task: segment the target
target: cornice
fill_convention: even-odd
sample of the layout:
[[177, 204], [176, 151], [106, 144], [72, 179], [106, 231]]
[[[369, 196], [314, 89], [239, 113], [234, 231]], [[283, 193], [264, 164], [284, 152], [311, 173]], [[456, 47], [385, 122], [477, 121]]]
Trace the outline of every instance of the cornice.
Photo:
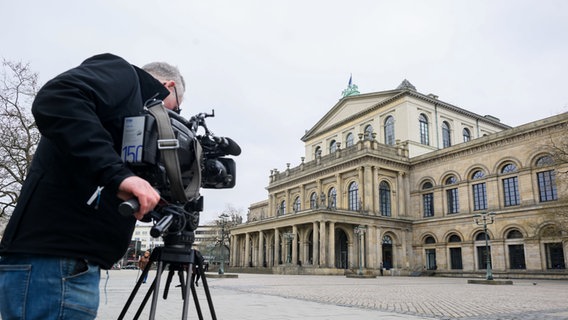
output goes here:
[[504, 147], [537, 137], [540, 137], [557, 131], [564, 130], [568, 121], [568, 113], [548, 118], [524, 125], [499, 132], [450, 147], [438, 150], [409, 159], [412, 166], [426, 164], [470, 156], [479, 154], [481, 152], [491, 150], [503, 150]]

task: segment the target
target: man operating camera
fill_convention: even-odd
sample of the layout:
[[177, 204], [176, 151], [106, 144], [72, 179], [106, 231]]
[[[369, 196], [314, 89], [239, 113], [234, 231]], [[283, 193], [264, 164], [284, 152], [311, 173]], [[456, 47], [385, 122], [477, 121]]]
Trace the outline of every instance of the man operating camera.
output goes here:
[[[102, 54], [87, 59], [80, 65], [57, 76], [45, 84], [38, 93], [32, 105], [32, 112], [42, 136], [18, 201], [0, 244], [0, 311], [3, 319], [94, 319], [98, 310], [100, 269], [109, 269], [124, 253], [130, 241], [136, 219], [140, 219], [157, 205], [161, 197], [147, 181], [135, 175], [121, 159], [123, 121], [125, 117], [141, 115], [145, 101], [153, 98], [162, 100], [167, 109], [178, 111], [185, 89], [185, 83], [178, 69], [166, 63], [151, 63], [141, 69], [114, 55]], [[119, 202], [136, 197], [141, 207], [132, 216], [124, 217], [118, 213]]]

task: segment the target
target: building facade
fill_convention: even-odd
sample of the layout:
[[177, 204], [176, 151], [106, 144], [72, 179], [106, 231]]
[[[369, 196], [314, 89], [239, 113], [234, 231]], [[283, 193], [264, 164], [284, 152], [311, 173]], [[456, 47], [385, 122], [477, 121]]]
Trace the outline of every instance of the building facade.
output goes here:
[[435, 95], [419, 93], [406, 79], [394, 90], [363, 94], [355, 90], [345, 90], [344, 95], [315, 126], [304, 134], [305, 154], [299, 166], [270, 172], [268, 199], [251, 205], [246, 223], [231, 228], [230, 263], [233, 268], [262, 268], [277, 272], [321, 274], [341, 274], [358, 268], [368, 273], [378, 273], [382, 269], [391, 274], [407, 274], [422, 272], [461, 276], [483, 274], [489, 262], [494, 274], [501, 277], [566, 277], [568, 242], [563, 211], [567, 208], [559, 172], [567, 169], [554, 158], [551, 148], [565, 140], [568, 113], [513, 128], [503, 124], [496, 117], [479, 115], [440, 100]]

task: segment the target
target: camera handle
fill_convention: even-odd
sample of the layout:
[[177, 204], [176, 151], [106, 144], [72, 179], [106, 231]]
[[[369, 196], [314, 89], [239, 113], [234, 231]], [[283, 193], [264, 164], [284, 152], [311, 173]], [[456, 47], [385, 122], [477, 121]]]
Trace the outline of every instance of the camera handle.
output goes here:
[[121, 215], [125, 217], [127, 217], [131, 216], [140, 209], [140, 204], [136, 198], [132, 198], [132, 199], [127, 200], [119, 204], [118, 210]]

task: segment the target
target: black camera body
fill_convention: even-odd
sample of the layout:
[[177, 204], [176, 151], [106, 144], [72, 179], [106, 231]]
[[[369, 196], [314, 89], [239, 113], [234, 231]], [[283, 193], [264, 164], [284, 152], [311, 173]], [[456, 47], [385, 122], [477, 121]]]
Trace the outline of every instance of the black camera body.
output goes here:
[[[181, 175], [184, 186], [188, 185], [193, 177], [190, 172], [194, 161], [198, 161], [201, 171], [201, 187], [217, 189], [234, 187], [236, 182], [236, 165], [234, 160], [223, 156], [240, 154], [240, 148], [231, 139], [214, 137], [207, 129], [204, 135], [198, 135], [196, 131], [199, 127], [204, 125], [204, 118], [215, 114], [199, 114], [193, 117], [188, 121], [170, 110], [171, 127], [177, 141], [173, 143], [177, 152]], [[150, 114], [136, 117], [130, 117], [125, 120], [125, 133], [129, 126], [135, 126], [135, 135], [142, 139], [137, 143], [123, 143], [122, 154], [123, 159], [135, 174], [145, 179], [161, 193], [162, 197], [166, 199], [170, 198], [170, 182], [167, 177], [165, 167], [160, 154], [161, 148], [175, 148], [162, 145], [158, 136], [157, 120]], [[200, 159], [195, 158], [195, 145], [196, 141], [200, 145], [203, 151]]]
[[[169, 123], [160, 122], [151, 111], [139, 116], [128, 117], [124, 120], [122, 158], [134, 173], [149, 182], [160, 194], [163, 200], [150, 215], [153, 220], [157, 220], [158, 231], [154, 230], [155, 237], [161, 235], [188, 231], [192, 232], [197, 228], [199, 219], [199, 212], [203, 210], [203, 199], [200, 195], [185, 202], [180, 202], [172, 192], [171, 167], [166, 164], [164, 154], [165, 150], [174, 151], [177, 156], [177, 164], [184, 189], [199, 180], [198, 187], [215, 189], [234, 188], [236, 181], [236, 165], [233, 159], [225, 156], [229, 155], [238, 156], [241, 151], [237, 143], [229, 138], [215, 136], [208, 128], [205, 122], [205, 118], [214, 116], [214, 111], [210, 114], [200, 113], [187, 120], [176, 113], [164, 108], [161, 100], [153, 100], [145, 105], [145, 109], [156, 108], [163, 108], [162, 112], [167, 112]], [[160, 136], [165, 127], [170, 127], [173, 132], [173, 139], [164, 139]], [[177, 225], [176, 231], [168, 230], [170, 225]], [[197, 134], [200, 127], [204, 130], [204, 134]], [[169, 225], [164, 226], [166, 219]]]

